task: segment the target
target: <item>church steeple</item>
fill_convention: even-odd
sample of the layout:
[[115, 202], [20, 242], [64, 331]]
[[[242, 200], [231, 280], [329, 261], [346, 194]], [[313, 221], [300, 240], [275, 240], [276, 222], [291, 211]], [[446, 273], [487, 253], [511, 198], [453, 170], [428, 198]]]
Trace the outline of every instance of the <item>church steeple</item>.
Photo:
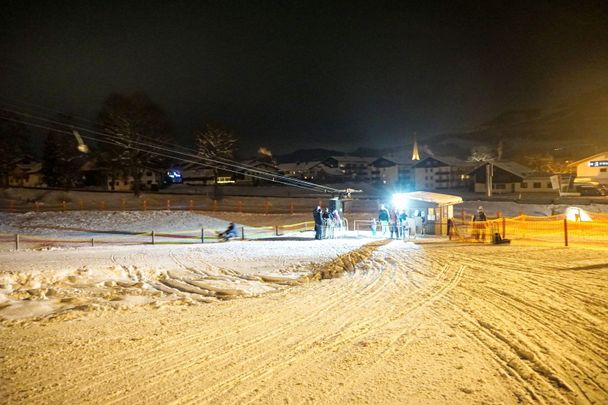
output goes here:
[[414, 134], [414, 141], [411, 160], [416, 161], [420, 160], [420, 159], [417, 142], [416, 137]]

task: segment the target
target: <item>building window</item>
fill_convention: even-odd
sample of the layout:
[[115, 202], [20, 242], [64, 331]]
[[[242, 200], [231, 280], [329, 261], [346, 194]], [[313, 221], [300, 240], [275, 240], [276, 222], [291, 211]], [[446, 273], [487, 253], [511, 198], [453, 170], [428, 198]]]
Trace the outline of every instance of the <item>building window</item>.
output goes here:
[[528, 188], [528, 184], [526, 182], [522, 182], [520, 185], [520, 189], [521, 188], [523, 189]]
[[543, 185], [539, 182], [534, 182], [533, 184], [533, 188], [541, 188], [542, 186]]
[[552, 188], [552, 184], [549, 182], [548, 182], [546, 187], [550, 189]]

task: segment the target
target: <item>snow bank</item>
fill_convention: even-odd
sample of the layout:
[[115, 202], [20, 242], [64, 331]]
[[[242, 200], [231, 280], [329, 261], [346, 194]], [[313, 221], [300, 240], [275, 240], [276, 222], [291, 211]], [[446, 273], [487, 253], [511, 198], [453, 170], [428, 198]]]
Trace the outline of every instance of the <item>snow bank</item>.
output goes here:
[[89, 311], [126, 308], [138, 305], [194, 304], [246, 297], [254, 297], [318, 277], [322, 268], [331, 269], [335, 273], [341, 264], [335, 262], [336, 258], [360, 247], [367, 241], [354, 239], [316, 241], [310, 240], [261, 241], [169, 246], [165, 245], [119, 246], [110, 248], [86, 248], [46, 251], [24, 251], [0, 253], [0, 318], [8, 321], [51, 316], [68, 317], [79, 311]]

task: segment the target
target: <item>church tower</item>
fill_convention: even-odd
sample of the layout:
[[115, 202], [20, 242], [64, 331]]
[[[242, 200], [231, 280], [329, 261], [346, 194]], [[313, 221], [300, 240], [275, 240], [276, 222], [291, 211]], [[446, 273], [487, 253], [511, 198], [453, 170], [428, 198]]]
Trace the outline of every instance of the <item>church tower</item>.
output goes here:
[[415, 135], [414, 137], [414, 141], [411, 160], [415, 161], [419, 161], [420, 159], [417, 142], [416, 137]]

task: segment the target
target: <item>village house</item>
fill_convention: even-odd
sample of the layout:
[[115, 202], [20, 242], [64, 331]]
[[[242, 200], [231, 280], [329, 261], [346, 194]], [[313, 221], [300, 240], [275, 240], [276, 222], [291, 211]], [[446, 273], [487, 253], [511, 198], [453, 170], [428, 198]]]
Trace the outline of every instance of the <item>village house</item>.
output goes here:
[[468, 172], [472, 166], [470, 162], [448, 157], [437, 157], [433, 156], [422, 159], [412, 166], [414, 173], [413, 177], [416, 190], [436, 190], [466, 187], [469, 183], [469, 176]]
[[[522, 193], [555, 192], [551, 182], [551, 174], [535, 172], [531, 169], [518, 163], [507, 161], [496, 161], [491, 163], [492, 167], [492, 192], [496, 194], [507, 193]], [[473, 191], [479, 193], [483, 193], [487, 192], [487, 179], [486, 174], [488, 169], [485, 167], [490, 163], [484, 162], [478, 164], [478, 166], [469, 173], [471, 180]]]
[[576, 177], [573, 183], [577, 184], [608, 185], [608, 151], [604, 151], [571, 163], [567, 166], [576, 171]]
[[12, 162], [8, 175], [8, 185], [12, 187], [44, 187], [44, 181], [42, 171], [42, 162], [28, 156], [17, 159]]

